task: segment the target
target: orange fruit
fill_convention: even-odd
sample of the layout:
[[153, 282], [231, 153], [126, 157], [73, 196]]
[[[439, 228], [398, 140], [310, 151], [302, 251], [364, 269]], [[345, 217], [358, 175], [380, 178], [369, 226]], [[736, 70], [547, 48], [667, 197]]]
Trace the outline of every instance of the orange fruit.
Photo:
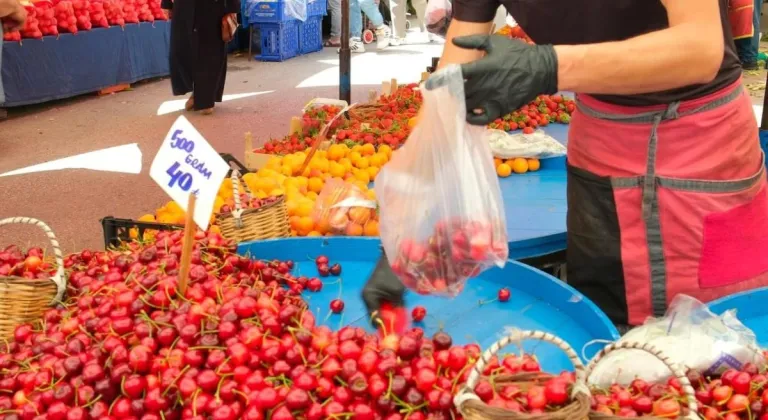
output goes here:
[[309, 179], [308, 188], [308, 190], [317, 193], [321, 192], [324, 184], [324, 180], [318, 177], [313, 177]]
[[536, 171], [540, 169], [540, 162], [538, 159], [532, 158], [527, 160], [528, 162], [528, 169], [531, 171]]
[[371, 216], [371, 211], [369, 208], [361, 207], [351, 207], [348, 212], [348, 216], [351, 221], [360, 225], [364, 225], [370, 220]]
[[329, 174], [333, 177], [343, 177], [346, 172], [346, 171], [345, 167], [341, 164], [337, 162], [331, 162], [329, 168]]
[[366, 169], [370, 166], [370, 162], [368, 158], [362, 157], [359, 159], [358, 159], [355, 165], [356, 166], [360, 169]]
[[379, 153], [382, 153], [386, 155], [388, 159], [391, 158], [392, 153], [392, 149], [389, 145], [385, 144], [381, 144], [378, 149]]
[[349, 161], [354, 165], [356, 164], [357, 160], [359, 160], [362, 156], [360, 152], [356, 151], [352, 151], [348, 156]]
[[322, 236], [322, 234], [316, 231], [311, 231], [305, 236], [310, 237], [318, 237]]
[[352, 223], [347, 224], [346, 231], [347, 232], [345, 232], [347, 236], [361, 236], [363, 235], [364, 227], [359, 224], [351, 222]]
[[367, 144], [362, 145], [361, 152], [362, 155], [367, 156], [373, 155], [375, 152], [375, 147], [371, 144], [367, 143]]
[[296, 206], [294, 211], [294, 215], [301, 217], [310, 216], [312, 212], [314, 207], [314, 203], [310, 200], [306, 199], [302, 199]]
[[503, 163], [503, 161], [502, 160], [498, 158], [495, 158], [493, 159], [494, 163], [494, 167], [497, 167]]
[[503, 164], [499, 164], [496, 168], [496, 172], [499, 177], [506, 177], [510, 176], [512, 172], [512, 168], [507, 164], [505, 163], [501, 163]]
[[304, 216], [299, 219], [297, 226], [297, 233], [300, 235], [305, 235], [312, 231], [314, 227], [314, 222], [312, 218], [308, 216]]
[[355, 174], [355, 176], [358, 180], [363, 182], [366, 184], [370, 182], [370, 176], [367, 170], [358, 170]]
[[512, 161], [512, 165], [511, 167], [514, 172], [520, 174], [526, 173], [528, 170], [528, 161], [524, 158], [516, 158]]
[[300, 216], [292, 216], [289, 218], [289, 222], [291, 229], [295, 231], [299, 225], [301, 218]]
[[318, 221], [315, 226], [315, 229], [318, 233], [323, 234], [328, 233], [330, 230], [330, 224], [327, 218]]
[[294, 216], [299, 205], [300, 204], [296, 201], [292, 200], [287, 200], [286, 202], [286, 206], [287, 212], [289, 216]]
[[379, 168], [377, 167], [368, 167], [366, 171], [368, 172], [370, 180], [374, 180], [377, 175], [379, 171]]
[[365, 224], [363, 232], [365, 236], [379, 236], [379, 226], [378, 221], [374, 220], [370, 220]]

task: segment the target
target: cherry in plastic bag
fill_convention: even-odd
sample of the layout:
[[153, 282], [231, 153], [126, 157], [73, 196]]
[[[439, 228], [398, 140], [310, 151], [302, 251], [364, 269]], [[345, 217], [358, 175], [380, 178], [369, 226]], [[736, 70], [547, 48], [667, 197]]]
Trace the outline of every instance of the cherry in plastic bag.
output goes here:
[[501, 267], [507, 261], [508, 251], [505, 217], [498, 178], [495, 173], [490, 148], [482, 127], [469, 126], [466, 122], [466, 115], [462, 74], [459, 66], [450, 66], [433, 75], [430, 84], [438, 87], [423, 91], [424, 101], [420, 123], [413, 131], [404, 146], [396, 152], [377, 177], [376, 187], [380, 208], [380, 227], [382, 242], [394, 272], [403, 282], [405, 286], [421, 294], [440, 294], [454, 296], [460, 292], [468, 279], [495, 265]]

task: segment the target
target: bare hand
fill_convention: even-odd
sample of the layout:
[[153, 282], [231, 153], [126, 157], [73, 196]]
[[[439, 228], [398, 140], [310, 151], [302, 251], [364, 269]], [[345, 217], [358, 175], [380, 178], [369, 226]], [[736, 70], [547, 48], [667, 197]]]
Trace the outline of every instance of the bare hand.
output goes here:
[[167, 19], [171, 19], [172, 17], [172, 10], [168, 9], [163, 9], [163, 13], [164, 12]]
[[19, 4], [12, 13], [2, 18], [3, 28], [5, 31], [12, 32], [22, 29], [27, 18], [27, 12], [25, 8]]

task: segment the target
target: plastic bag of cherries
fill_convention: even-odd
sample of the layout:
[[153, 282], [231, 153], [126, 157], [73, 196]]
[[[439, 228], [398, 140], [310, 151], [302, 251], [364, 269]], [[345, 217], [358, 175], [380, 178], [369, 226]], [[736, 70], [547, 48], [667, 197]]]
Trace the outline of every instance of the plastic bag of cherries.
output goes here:
[[379, 204], [381, 240], [393, 270], [408, 288], [422, 294], [457, 295], [463, 288], [466, 280], [495, 265], [502, 268], [508, 257], [506, 224], [498, 178], [495, 173], [490, 148], [482, 127], [467, 124], [461, 67], [450, 66], [432, 75], [427, 83], [429, 89], [422, 86], [424, 100], [420, 122], [413, 130], [404, 146], [396, 152], [377, 177], [376, 188]]

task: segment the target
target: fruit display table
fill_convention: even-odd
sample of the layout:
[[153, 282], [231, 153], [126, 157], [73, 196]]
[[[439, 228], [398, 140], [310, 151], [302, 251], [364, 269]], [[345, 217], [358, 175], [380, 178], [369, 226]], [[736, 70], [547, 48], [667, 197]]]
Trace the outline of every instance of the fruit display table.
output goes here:
[[169, 75], [170, 21], [157, 21], [153, 23], [130, 24], [123, 27], [113, 27], [80, 32], [76, 34], [62, 34], [58, 37], [49, 36], [39, 40], [25, 39], [21, 42], [5, 42], [2, 51], [2, 79], [7, 101], [1, 107], [10, 107], [39, 103], [76, 96], [121, 84], [133, 83], [140, 80]]
[[[500, 180], [501, 189], [505, 206], [508, 236], [510, 251], [509, 258], [518, 260], [537, 257], [565, 250], [566, 246], [566, 181], [565, 158], [541, 159], [541, 170], [534, 172], [529, 172], [521, 175], [517, 174]], [[562, 143], [567, 142], [568, 125], [553, 124], [541, 129]]]
[[[423, 296], [408, 292], [405, 302], [409, 308], [420, 306], [426, 309], [427, 314], [423, 321], [414, 325], [424, 328], [428, 336], [443, 328], [458, 344], [476, 342], [484, 348], [497, 340], [507, 327], [548, 331], [561, 337], [580, 353], [585, 344], [596, 339], [616, 340], [619, 334], [606, 316], [590, 301], [564, 283], [544, 273], [516, 262], [509, 262], [504, 269], [494, 268], [471, 280], [457, 299], [448, 299], [432, 296]], [[250, 255], [263, 259], [290, 259], [295, 261], [293, 273], [310, 277], [319, 276], [314, 257], [324, 254], [331, 262], [340, 263], [343, 268], [335, 284], [327, 281], [321, 291], [304, 295], [317, 319], [335, 331], [345, 325], [361, 326], [373, 332], [360, 295], [361, 288], [370, 275], [380, 254], [380, 241], [376, 238], [333, 237], [329, 238], [292, 238], [243, 243], [238, 248], [238, 254]], [[567, 357], [554, 346], [528, 341], [523, 346], [526, 351], [537, 355], [543, 369], [553, 371], [572, 368]], [[331, 302], [338, 299], [345, 303], [341, 314], [331, 314]], [[509, 286], [510, 298], [505, 303], [498, 300], [499, 290]], [[585, 355], [590, 358], [600, 349], [600, 345], [586, 348]]]

